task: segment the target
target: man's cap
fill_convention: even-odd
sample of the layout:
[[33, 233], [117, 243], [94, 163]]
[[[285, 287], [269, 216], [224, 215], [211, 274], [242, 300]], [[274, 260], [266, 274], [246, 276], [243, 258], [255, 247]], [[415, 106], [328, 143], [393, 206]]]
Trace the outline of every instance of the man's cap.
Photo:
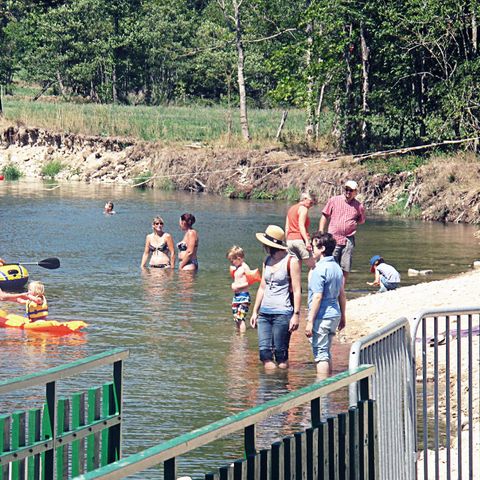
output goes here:
[[358, 190], [358, 186], [357, 182], [353, 180], [350, 180], [345, 183], [344, 187], [349, 188], [353, 190]]

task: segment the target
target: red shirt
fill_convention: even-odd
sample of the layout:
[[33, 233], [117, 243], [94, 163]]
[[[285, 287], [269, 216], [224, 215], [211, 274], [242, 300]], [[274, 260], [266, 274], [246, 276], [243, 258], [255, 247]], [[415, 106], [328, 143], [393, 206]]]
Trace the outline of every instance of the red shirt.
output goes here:
[[[289, 209], [287, 214], [288, 222], [288, 230], [286, 233], [286, 240], [303, 240], [300, 230], [299, 225], [299, 207], [302, 206], [302, 202], [294, 205]], [[305, 224], [305, 229], [307, 233], [310, 225], [310, 220], [307, 213]]]
[[329, 220], [328, 232], [332, 234], [338, 245], [346, 245], [346, 237], [355, 235], [356, 231], [357, 225], [365, 223], [365, 211], [364, 207], [358, 200], [354, 199], [347, 203], [345, 195], [339, 195], [330, 198], [322, 212]]

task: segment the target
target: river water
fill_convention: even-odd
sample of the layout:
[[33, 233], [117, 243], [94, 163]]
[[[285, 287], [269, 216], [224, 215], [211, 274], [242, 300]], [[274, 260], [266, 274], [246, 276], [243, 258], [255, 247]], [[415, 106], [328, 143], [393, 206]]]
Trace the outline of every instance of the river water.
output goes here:
[[[126, 347], [131, 351], [125, 367], [124, 420], [124, 455], [130, 454], [316, 381], [309, 346], [301, 332], [293, 335], [290, 370], [265, 374], [257, 359], [256, 332], [250, 329], [241, 337], [234, 330], [230, 310], [231, 290], [225, 251], [233, 244], [242, 245], [252, 268], [261, 265], [263, 252], [253, 233], [263, 231], [268, 224], [283, 225], [287, 203], [233, 200], [214, 196], [115, 187], [65, 184], [58, 187], [41, 184], [0, 182], [0, 256], [11, 261], [37, 261], [50, 256], [60, 257], [62, 265], [58, 271], [29, 266], [30, 278], [45, 282], [51, 319], [84, 319], [90, 326], [85, 334], [60, 337], [27, 334], [13, 329], [1, 329], [0, 379], [4, 380], [102, 352], [114, 347]], [[367, 293], [365, 282], [370, 279], [368, 260], [373, 254], [381, 254], [401, 271], [404, 285], [424, 281], [421, 277], [406, 277], [407, 268], [433, 269], [432, 280], [467, 270], [478, 248], [470, 226], [418, 222], [369, 214], [367, 223], [359, 229], [354, 264], [347, 291], [349, 298]], [[182, 237], [177, 218], [184, 212], [193, 212], [197, 218], [196, 228], [200, 238], [198, 274], [161, 271], [142, 272], [139, 267], [146, 234], [150, 233], [152, 216], [161, 215], [177, 243]], [[198, 475], [224, 463], [221, 459], [235, 459], [241, 457], [241, 440], [239, 436], [200, 449], [180, 461], [180, 473]], [[299, 409], [274, 418], [259, 428], [259, 446], [265, 446], [277, 439], [272, 432], [279, 429], [281, 435], [289, 434], [296, 426], [308, 423], [308, 409]], [[34, 391], [11, 395], [1, 401], [0, 414], [35, 404], [42, 392]], [[348, 345], [335, 344], [335, 371], [346, 369]], [[344, 393], [326, 400], [326, 412], [345, 407], [345, 397]], [[67, 389], [77, 384], [90, 385], [108, 372], [65, 384]], [[116, 216], [103, 216], [103, 206], [109, 199], [115, 203]], [[318, 225], [320, 207], [311, 209], [312, 226]], [[159, 471], [143, 474], [137, 478], [157, 477]], [[4, 304], [11, 311], [19, 312], [20, 307]]]

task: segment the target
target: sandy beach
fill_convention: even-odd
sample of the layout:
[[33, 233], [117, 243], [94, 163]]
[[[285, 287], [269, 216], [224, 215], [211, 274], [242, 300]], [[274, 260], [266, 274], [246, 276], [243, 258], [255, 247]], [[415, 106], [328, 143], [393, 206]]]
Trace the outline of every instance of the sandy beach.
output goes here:
[[[421, 311], [428, 309], [474, 307], [480, 307], [480, 270], [474, 270], [457, 276], [438, 281], [425, 282], [384, 293], [375, 293], [349, 301], [347, 305], [347, 326], [339, 336], [339, 341], [350, 343], [387, 325], [400, 317], [407, 317], [411, 322], [415, 315]], [[473, 339], [473, 366], [472, 370], [473, 384], [473, 431], [474, 453], [480, 450], [480, 417], [479, 412], [480, 406], [479, 338], [478, 333]], [[465, 420], [468, 414], [468, 373], [467, 338], [461, 340], [462, 384], [462, 415]], [[440, 385], [445, 385], [445, 373], [444, 362], [445, 347], [439, 346], [439, 363]], [[455, 390], [456, 380], [455, 373], [450, 374], [451, 381], [452, 423], [456, 422], [455, 407], [456, 403]], [[467, 461], [465, 446], [468, 444], [468, 425], [465, 421], [462, 425], [463, 462]], [[455, 479], [456, 468], [457, 443], [455, 438], [452, 442], [452, 464], [451, 473]], [[440, 478], [444, 478], [446, 466], [446, 449], [441, 449], [440, 453], [441, 473]], [[452, 340], [451, 363], [452, 373], [456, 371], [456, 348]], [[445, 393], [440, 393], [440, 413], [445, 415]], [[427, 354], [429, 369], [433, 362], [433, 348], [429, 348]], [[480, 472], [478, 455], [474, 454], [474, 472]], [[433, 457], [430, 453], [428, 462], [432, 473]], [[423, 454], [419, 460], [419, 468], [423, 461]], [[421, 348], [417, 348], [417, 355], [421, 352]], [[427, 330], [428, 336], [433, 333]], [[417, 370], [417, 375], [422, 373]]]

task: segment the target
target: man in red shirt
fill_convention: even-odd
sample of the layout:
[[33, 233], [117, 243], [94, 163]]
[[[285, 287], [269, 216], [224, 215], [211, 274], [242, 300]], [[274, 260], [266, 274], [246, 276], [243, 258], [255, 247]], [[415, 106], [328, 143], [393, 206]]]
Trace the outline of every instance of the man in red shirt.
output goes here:
[[312, 255], [312, 248], [310, 242], [310, 236], [308, 230], [310, 225], [310, 221], [308, 211], [315, 203], [315, 199], [313, 195], [307, 192], [301, 194], [299, 203], [296, 204], [289, 208], [287, 215], [285, 227], [287, 245], [289, 254], [298, 259], [299, 262], [305, 261], [309, 268], [314, 268], [315, 261]]
[[351, 271], [353, 251], [355, 246], [355, 237], [357, 225], [365, 223], [365, 210], [363, 205], [355, 198], [358, 192], [358, 183], [352, 180], [348, 180], [344, 186], [344, 194], [332, 197], [328, 201], [322, 212], [319, 227], [320, 232], [326, 233], [328, 224], [328, 233], [332, 234], [336, 241], [337, 245], [334, 251], [333, 256], [342, 269], [345, 283], [349, 273]]

